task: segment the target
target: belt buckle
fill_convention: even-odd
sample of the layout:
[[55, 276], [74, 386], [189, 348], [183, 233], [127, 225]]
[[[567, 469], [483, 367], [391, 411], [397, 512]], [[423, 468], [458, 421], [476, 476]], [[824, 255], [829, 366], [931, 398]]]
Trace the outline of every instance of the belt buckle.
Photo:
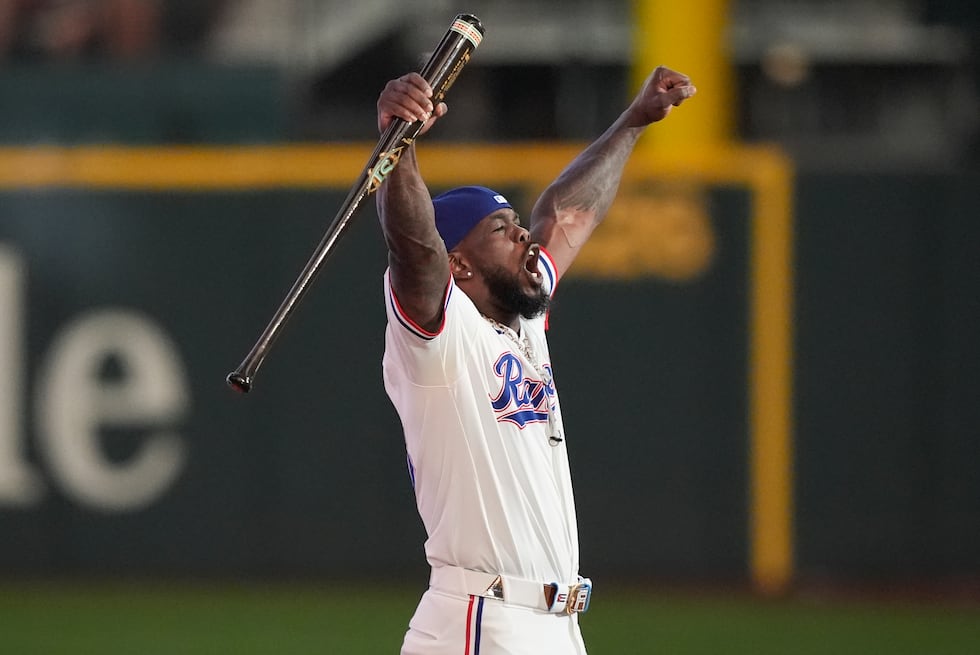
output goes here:
[[592, 587], [591, 579], [587, 578], [582, 578], [579, 582], [570, 586], [564, 612], [569, 615], [579, 612], [586, 612], [589, 606]]

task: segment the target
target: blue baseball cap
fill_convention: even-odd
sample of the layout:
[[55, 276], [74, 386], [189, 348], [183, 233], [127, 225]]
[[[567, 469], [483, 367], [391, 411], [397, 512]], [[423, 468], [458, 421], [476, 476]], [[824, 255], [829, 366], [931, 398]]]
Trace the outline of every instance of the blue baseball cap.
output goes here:
[[504, 196], [493, 190], [480, 186], [465, 186], [450, 190], [433, 198], [436, 227], [449, 252], [458, 245], [478, 222], [487, 216], [503, 208], [513, 208]]

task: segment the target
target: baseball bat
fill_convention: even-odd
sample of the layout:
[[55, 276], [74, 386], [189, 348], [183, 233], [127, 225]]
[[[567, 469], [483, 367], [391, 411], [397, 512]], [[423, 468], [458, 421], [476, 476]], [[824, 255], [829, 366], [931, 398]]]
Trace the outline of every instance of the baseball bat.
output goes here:
[[[395, 117], [380, 139], [367, 164], [360, 174], [314, 252], [274, 315], [250, 351], [238, 367], [226, 376], [226, 382], [235, 390], [244, 393], [250, 391], [255, 376], [286, 322], [299, 304], [361, 205], [362, 201], [377, 190], [398, 163], [403, 150], [414, 142], [426, 122], [421, 120], [410, 123]], [[454, 19], [450, 27], [420, 72], [433, 90], [432, 102], [434, 106], [441, 102], [483, 37], [484, 29], [479, 19], [470, 14], [459, 14]]]

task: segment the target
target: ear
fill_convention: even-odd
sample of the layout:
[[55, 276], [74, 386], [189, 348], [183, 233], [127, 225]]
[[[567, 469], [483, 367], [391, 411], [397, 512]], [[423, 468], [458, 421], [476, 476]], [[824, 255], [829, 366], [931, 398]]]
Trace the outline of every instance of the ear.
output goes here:
[[472, 279], [473, 275], [473, 271], [465, 260], [455, 251], [449, 254], [449, 262], [451, 272], [457, 284]]

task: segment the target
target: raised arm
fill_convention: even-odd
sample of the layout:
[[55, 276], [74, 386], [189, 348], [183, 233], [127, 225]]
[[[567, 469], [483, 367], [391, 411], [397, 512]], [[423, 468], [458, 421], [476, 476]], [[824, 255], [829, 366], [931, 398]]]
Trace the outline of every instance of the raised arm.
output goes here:
[[624, 167], [640, 135], [647, 126], [666, 117], [672, 108], [679, 105], [697, 91], [686, 76], [664, 67], [659, 67], [652, 72], [630, 105], [602, 135], [572, 161], [539, 198], [531, 214], [531, 238], [545, 247], [553, 257], [560, 276], [567, 270], [596, 227], [605, 216], [617, 192]]
[[[388, 249], [391, 286], [403, 311], [425, 330], [435, 330], [442, 321], [443, 299], [450, 273], [446, 248], [435, 227], [432, 200], [418, 167], [414, 144], [404, 149], [398, 164], [378, 190], [376, 200], [382, 228]], [[378, 129], [383, 132], [395, 116], [408, 121], [428, 119], [422, 134], [447, 110], [443, 102], [434, 108], [431, 101], [432, 89], [418, 73], [410, 73], [387, 83], [378, 100]]]

